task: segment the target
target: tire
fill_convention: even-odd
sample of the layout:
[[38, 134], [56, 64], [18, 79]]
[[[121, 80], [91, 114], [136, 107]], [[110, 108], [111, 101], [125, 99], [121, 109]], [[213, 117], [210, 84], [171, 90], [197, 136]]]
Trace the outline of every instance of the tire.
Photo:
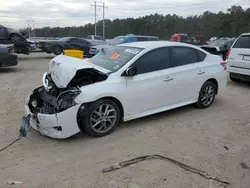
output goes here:
[[195, 103], [195, 105], [196, 107], [201, 109], [208, 108], [213, 102], [215, 98], [217, 88], [215, 84], [209, 81], [205, 82], [201, 88], [199, 93], [199, 97], [197, 103]]
[[21, 41], [22, 41], [21, 35], [20, 37], [18, 34], [11, 34], [9, 38], [10, 40], [14, 42]]
[[53, 47], [53, 50], [52, 50], [55, 55], [59, 55], [63, 53], [63, 48], [61, 46], [57, 45]]
[[239, 82], [240, 80], [236, 78], [235, 79], [232, 75], [232, 73], [229, 73], [230, 80], [234, 82]]
[[[91, 136], [96, 137], [100, 137], [105, 136], [111, 133], [119, 123], [120, 122], [121, 114], [120, 110], [117, 104], [113, 101], [109, 99], [102, 99], [93, 103], [88, 106], [84, 107], [83, 111], [79, 113], [81, 113], [81, 129], [88, 133]], [[105, 115], [105, 111], [108, 112], [109, 110], [109, 113]], [[108, 118], [108, 117], [112, 117], [113, 118]]]

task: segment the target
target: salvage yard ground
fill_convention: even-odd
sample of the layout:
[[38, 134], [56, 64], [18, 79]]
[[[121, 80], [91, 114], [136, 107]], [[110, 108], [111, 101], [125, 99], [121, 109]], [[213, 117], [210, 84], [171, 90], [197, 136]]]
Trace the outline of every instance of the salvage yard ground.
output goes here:
[[[92, 138], [83, 133], [66, 140], [56, 140], [45, 137], [34, 131], [29, 132], [27, 136], [0, 153], [0, 188], [14, 187], [7, 184], [9, 180], [21, 181], [23, 183], [15, 187], [22, 188], [83, 188], [87, 187], [96, 188], [109, 187], [116, 188], [140, 188], [209, 188], [209, 180], [203, 178], [164, 161], [154, 160], [145, 161], [113, 172], [102, 174], [101, 170], [113, 164], [139, 156], [150, 154], [159, 154], [170, 157], [232, 183], [227, 187], [244, 188], [250, 188], [250, 85], [228, 81], [227, 89], [218, 95], [215, 102], [209, 109], [200, 110], [190, 106], [181, 108], [122, 124], [110, 135], [100, 138]], [[17, 68], [0, 69], [0, 89], [1, 95], [0, 102], [1, 106], [0, 113], [1, 122], [0, 129], [0, 149], [12, 141], [17, 138], [21, 119], [24, 113], [24, 104], [27, 94], [34, 88], [42, 84], [42, 74], [48, 70], [48, 62], [53, 56], [42, 53], [35, 53], [28, 56], [21, 56]]]

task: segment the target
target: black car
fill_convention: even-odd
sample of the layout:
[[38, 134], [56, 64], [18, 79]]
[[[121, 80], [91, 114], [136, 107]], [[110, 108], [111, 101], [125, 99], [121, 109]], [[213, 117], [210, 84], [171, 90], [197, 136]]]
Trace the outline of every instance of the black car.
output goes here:
[[72, 49], [80, 50], [84, 51], [84, 56], [89, 56], [89, 51], [91, 47], [92, 43], [84, 39], [75, 37], [63, 37], [65, 38], [61, 38], [58, 40], [46, 40], [37, 42], [36, 46], [40, 49], [47, 53], [53, 53], [56, 55], [63, 53], [63, 50]]
[[217, 55], [221, 55], [224, 61], [226, 58], [226, 54], [228, 50], [229, 50], [236, 39], [237, 38], [221, 38], [219, 39], [218, 39], [212, 42], [207, 45], [201, 46], [201, 48], [213, 54]]
[[14, 53], [14, 45], [4, 45], [0, 44], [0, 67], [5, 67], [14, 66], [18, 64], [18, 58], [17, 54]]
[[19, 41], [26, 41], [26, 38], [23, 34], [23, 33], [18, 30], [17, 30], [10, 28], [5, 27], [1, 25], [0, 26], [0, 40], [9, 40], [14, 42]]

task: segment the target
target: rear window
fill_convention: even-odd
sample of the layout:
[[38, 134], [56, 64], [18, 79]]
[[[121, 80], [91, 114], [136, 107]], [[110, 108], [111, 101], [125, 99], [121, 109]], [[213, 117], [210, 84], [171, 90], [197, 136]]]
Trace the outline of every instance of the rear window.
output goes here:
[[203, 61], [206, 57], [206, 54], [203, 52], [199, 50], [196, 50], [198, 59], [198, 63], [199, 62]]
[[239, 37], [233, 47], [234, 48], [250, 48], [250, 35], [244, 35], [240, 37]]

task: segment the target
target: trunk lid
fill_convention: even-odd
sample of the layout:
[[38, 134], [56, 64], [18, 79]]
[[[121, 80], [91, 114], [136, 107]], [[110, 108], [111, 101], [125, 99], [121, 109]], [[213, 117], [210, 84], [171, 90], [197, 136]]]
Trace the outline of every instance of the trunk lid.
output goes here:
[[52, 59], [49, 64], [49, 72], [53, 81], [58, 88], [66, 88], [69, 83], [74, 77], [75, 76], [77, 71], [79, 70], [86, 69], [92, 69], [98, 72], [105, 74], [109, 73], [110, 71], [104, 68], [98, 66], [91, 63], [86, 59], [83, 60], [75, 58], [62, 55], [59, 55]]

